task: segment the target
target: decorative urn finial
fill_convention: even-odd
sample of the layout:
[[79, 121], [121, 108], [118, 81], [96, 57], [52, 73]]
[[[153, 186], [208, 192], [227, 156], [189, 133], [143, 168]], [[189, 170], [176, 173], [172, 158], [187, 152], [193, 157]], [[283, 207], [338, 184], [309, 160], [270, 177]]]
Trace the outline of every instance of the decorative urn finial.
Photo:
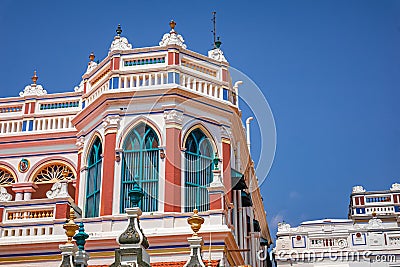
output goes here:
[[190, 217], [187, 220], [188, 224], [190, 225], [193, 232], [193, 236], [198, 236], [197, 233], [200, 230], [201, 226], [204, 222], [204, 218], [203, 218], [198, 215], [198, 211], [199, 210], [195, 209], [193, 211], [194, 214]]
[[169, 25], [171, 29], [171, 31], [176, 31], [174, 29], [176, 25], [176, 22], [173, 20], [171, 20], [169, 24]]
[[68, 238], [67, 244], [71, 244], [72, 243], [72, 239], [75, 234], [76, 230], [79, 228], [77, 224], [75, 224], [74, 220], [76, 217], [73, 208], [70, 208], [70, 213], [68, 221], [63, 225], [63, 227]]
[[34, 74], [31, 79], [32, 79], [34, 85], [36, 85], [38, 78], [37, 74], [36, 76], [36, 71], [35, 69]]
[[118, 24], [118, 26], [116, 30], [117, 35], [120, 36], [122, 32], [122, 29], [120, 24]]
[[86, 238], [87, 240], [89, 237], [89, 235], [85, 232], [84, 227], [84, 226], [83, 222], [80, 222], [79, 227], [79, 231], [74, 237], [73, 235], [73, 239], [75, 239], [79, 250], [84, 250], [84, 246], [86, 242]]
[[128, 192], [128, 194], [130, 201], [130, 206], [133, 207], [139, 207], [139, 203], [140, 203], [144, 195], [143, 191], [140, 187], [135, 181], [133, 189]]
[[94, 52], [92, 51], [89, 56], [90, 61], [93, 62], [95, 58]]

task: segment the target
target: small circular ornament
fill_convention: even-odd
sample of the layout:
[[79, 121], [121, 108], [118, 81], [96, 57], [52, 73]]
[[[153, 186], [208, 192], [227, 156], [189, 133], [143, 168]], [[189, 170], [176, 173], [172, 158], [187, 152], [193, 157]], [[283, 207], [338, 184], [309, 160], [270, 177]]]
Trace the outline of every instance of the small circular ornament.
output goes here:
[[19, 172], [23, 173], [27, 172], [30, 166], [30, 163], [28, 159], [22, 158], [19, 163], [18, 166], [18, 168]]

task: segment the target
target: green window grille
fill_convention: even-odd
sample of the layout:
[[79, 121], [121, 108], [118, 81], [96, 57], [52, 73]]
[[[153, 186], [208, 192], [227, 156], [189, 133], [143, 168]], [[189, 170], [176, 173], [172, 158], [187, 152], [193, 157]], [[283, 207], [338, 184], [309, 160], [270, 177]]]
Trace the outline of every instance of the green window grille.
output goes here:
[[209, 210], [209, 196], [207, 188], [212, 180], [212, 162], [214, 153], [210, 141], [200, 129], [196, 129], [191, 132], [187, 138], [185, 145], [186, 150], [185, 151], [185, 212], [191, 212], [195, 207], [200, 211], [204, 211]]
[[144, 192], [144, 197], [139, 205], [143, 212], [152, 212], [158, 210], [159, 157], [159, 141], [155, 132], [151, 127], [144, 123], [140, 123], [138, 126], [131, 130], [124, 142], [123, 146], [122, 163], [121, 205], [120, 206], [120, 213], [124, 213], [126, 208], [130, 207], [128, 194], [133, 188], [135, 180]]
[[88, 168], [86, 186], [86, 202], [85, 217], [99, 217], [100, 189], [101, 183], [102, 161], [102, 145], [100, 139], [97, 137], [94, 142], [90, 151], [88, 159]]

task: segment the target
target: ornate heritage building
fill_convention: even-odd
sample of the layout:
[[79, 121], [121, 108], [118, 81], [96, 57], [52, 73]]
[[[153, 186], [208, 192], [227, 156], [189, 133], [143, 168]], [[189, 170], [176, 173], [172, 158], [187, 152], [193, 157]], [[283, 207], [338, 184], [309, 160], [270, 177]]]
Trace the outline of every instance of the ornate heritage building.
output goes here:
[[286, 223], [279, 224], [275, 251], [275, 258], [278, 266], [287, 266], [310, 267], [314, 266], [345, 267], [363, 267], [367, 266], [382, 267], [391, 267], [400, 266], [400, 184], [395, 183], [389, 190], [368, 192], [361, 186], [354, 186], [350, 199], [349, 214], [349, 219], [328, 219], [304, 222], [299, 227], [292, 227]]
[[114, 251], [118, 246], [116, 239], [127, 226], [125, 209], [129, 207], [128, 194], [136, 182], [145, 193], [140, 205], [142, 212], [141, 225], [150, 245], [148, 251], [153, 267], [175, 262], [186, 262], [189, 250], [186, 238], [192, 234], [185, 221], [196, 207], [205, 221], [199, 233], [203, 238], [203, 258], [210, 258], [221, 266], [236, 266], [243, 265], [262, 266], [267, 263], [257, 259], [256, 252], [271, 243], [266, 216], [245, 134], [238, 102], [238, 86], [230, 79], [229, 66], [221, 50], [219, 39], [207, 56], [188, 50], [181, 35], [175, 31], [175, 22], [170, 21], [171, 30], [164, 35], [158, 46], [134, 48], [123, 35], [119, 26], [106, 58], [96, 62], [93, 52], [80, 84], [75, 89], [64, 93], [49, 93], [39, 84], [36, 72], [32, 78], [32, 84], [26, 86], [19, 97], [0, 98], [0, 266], [58, 266], [60, 258], [59, 245], [65, 242], [63, 226], [72, 207], [89, 235], [85, 249], [90, 253], [89, 265], [103, 264], [110, 265], [114, 260]]

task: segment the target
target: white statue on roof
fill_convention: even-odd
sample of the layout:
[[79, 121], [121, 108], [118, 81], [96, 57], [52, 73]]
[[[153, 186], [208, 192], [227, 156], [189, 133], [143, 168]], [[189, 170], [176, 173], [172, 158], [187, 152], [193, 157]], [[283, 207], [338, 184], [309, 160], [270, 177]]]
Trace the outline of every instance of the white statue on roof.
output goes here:
[[171, 21], [169, 24], [171, 28], [171, 31], [168, 33], [164, 34], [162, 39], [159, 43], [160, 46], [175, 45], [181, 46], [182, 47], [186, 49], [186, 45], [184, 44], [184, 40], [182, 36], [175, 31], [174, 29], [176, 25], [175, 21], [171, 20]]
[[116, 31], [117, 33], [117, 35], [115, 36], [113, 41], [110, 47], [110, 52], [116, 50], [128, 50], [132, 49], [132, 45], [128, 42], [127, 38], [123, 37], [120, 36], [122, 32], [122, 30], [120, 24], [119, 24]]
[[34, 75], [32, 78], [33, 83], [31, 85], [27, 85], [22, 92], [18, 93], [21, 97], [26, 96], [37, 96], [46, 95], [47, 93], [47, 91], [43, 89], [44, 88], [40, 85], [37, 85], [38, 76], [36, 75], [36, 71], [34, 71]]

